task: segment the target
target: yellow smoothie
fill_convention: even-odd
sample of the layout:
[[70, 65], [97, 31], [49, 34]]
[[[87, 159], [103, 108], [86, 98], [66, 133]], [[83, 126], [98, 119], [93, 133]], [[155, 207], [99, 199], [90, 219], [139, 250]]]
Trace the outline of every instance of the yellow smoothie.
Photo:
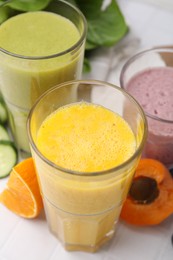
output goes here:
[[37, 138], [37, 145], [43, 155], [57, 165], [73, 171], [88, 172], [104, 171], [116, 167], [128, 159], [134, 152], [136, 148], [136, 144], [134, 134], [126, 122], [117, 114], [100, 106], [92, 105], [88, 103], [82, 102], [74, 105], [63, 107], [55, 112], [46, 119], [40, 128]]
[[37, 157], [35, 157], [39, 179], [41, 183], [43, 197], [48, 220], [51, 231], [62, 241], [67, 249], [95, 251], [103, 243], [111, 238], [114, 232], [114, 228], [120, 213], [122, 203], [126, 196], [129, 188], [134, 171], [134, 163], [124, 170], [121, 169], [107, 173], [102, 172], [113, 168], [128, 160], [134, 153], [136, 149], [136, 139], [131, 129], [122, 117], [101, 106], [83, 102], [79, 102], [58, 109], [44, 120], [38, 131], [36, 142], [39, 151], [48, 159], [60, 167], [76, 172], [76, 174], [66, 172], [52, 168]]
[[[43, 11], [37, 11], [20, 14], [9, 19], [0, 26], [0, 47], [13, 54], [14, 55], [9, 55], [0, 50], [0, 68], [1, 72], [0, 81], [0, 86], [1, 90], [10, 112], [11, 126], [20, 148], [29, 151], [28, 141], [26, 133], [26, 118], [31, 107], [38, 97], [45, 91], [51, 87], [68, 80], [80, 78], [82, 69], [84, 48], [84, 44], [80, 45], [77, 50], [65, 54], [58, 57], [54, 57], [48, 58], [48, 56], [54, 55], [62, 52], [68, 50], [74, 46], [79, 41], [81, 34], [75, 25], [68, 19], [54, 13]], [[27, 58], [20, 58], [19, 56], [24, 56]], [[37, 57], [45, 57], [42, 59]], [[18, 57], [13, 56], [15, 55], [19, 55]]]

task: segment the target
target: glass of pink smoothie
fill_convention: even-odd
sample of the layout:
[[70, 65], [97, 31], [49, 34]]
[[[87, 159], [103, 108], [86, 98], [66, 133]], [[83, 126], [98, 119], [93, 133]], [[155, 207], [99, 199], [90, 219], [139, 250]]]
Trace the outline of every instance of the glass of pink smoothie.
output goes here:
[[163, 48], [154, 48], [152, 49], [143, 51], [130, 58], [123, 67], [120, 76], [120, 83], [121, 87], [131, 94], [140, 104], [143, 108], [147, 117], [148, 123], [148, 135], [147, 142], [144, 149], [143, 154], [145, 157], [157, 159], [165, 164], [170, 169], [173, 165], [173, 49]]

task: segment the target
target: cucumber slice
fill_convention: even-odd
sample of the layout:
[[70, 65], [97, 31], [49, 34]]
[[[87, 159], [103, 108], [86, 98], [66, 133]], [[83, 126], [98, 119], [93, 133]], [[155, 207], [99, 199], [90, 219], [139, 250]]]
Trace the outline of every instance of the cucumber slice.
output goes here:
[[14, 165], [17, 164], [17, 151], [13, 143], [14, 142], [4, 140], [0, 140], [0, 178], [3, 178], [9, 175]]
[[1, 99], [0, 104], [0, 123], [5, 124], [7, 122], [8, 118], [8, 116], [5, 104]]
[[0, 124], [0, 140], [10, 140], [10, 139], [9, 135], [7, 131], [4, 127], [4, 126]]

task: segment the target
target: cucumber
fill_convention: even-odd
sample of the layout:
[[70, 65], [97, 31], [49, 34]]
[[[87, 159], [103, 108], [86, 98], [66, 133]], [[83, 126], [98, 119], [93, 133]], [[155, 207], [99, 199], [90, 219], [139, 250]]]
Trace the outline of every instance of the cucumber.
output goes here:
[[0, 123], [3, 124], [7, 123], [8, 117], [6, 106], [3, 100], [0, 100]]
[[5, 127], [4, 129], [4, 126], [0, 124], [0, 140], [10, 140], [10, 138], [8, 133], [6, 129]]
[[17, 163], [18, 158], [17, 157], [17, 149], [15, 147], [13, 142], [11, 141], [4, 140], [0, 140], [0, 178], [3, 178], [9, 175], [14, 165], [18, 164]]

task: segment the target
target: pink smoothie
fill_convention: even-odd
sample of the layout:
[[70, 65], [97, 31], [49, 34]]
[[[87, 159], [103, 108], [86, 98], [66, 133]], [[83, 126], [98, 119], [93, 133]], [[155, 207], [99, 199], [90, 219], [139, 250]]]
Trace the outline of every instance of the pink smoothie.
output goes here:
[[149, 130], [147, 143], [144, 152], [144, 156], [154, 158], [159, 160], [166, 164], [169, 168], [173, 163], [173, 68], [164, 67], [160, 68], [154, 68], [145, 70], [137, 74], [129, 81], [125, 87], [128, 92], [140, 103], [144, 110], [147, 116], [148, 122], [148, 126]]

